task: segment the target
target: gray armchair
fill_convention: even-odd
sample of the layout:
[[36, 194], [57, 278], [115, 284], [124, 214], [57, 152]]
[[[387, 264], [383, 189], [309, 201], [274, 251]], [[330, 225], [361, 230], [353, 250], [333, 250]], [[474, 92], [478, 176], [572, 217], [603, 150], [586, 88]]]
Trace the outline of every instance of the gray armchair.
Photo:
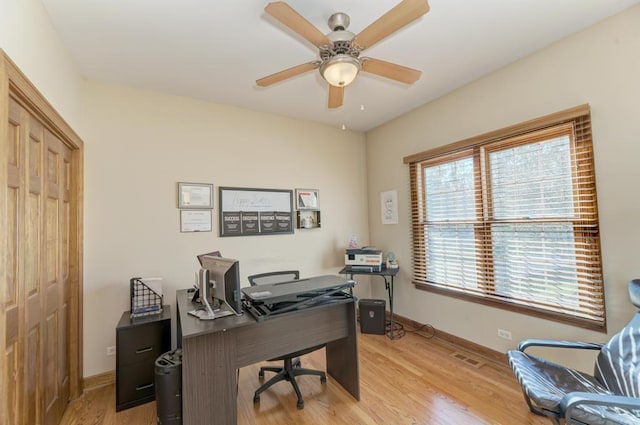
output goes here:
[[[554, 424], [601, 425], [621, 425], [640, 424], [640, 312], [638, 312], [627, 325], [606, 344], [532, 339], [525, 340], [520, 343], [517, 350], [512, 350], [507, 353], [509, 363], [522, 388], [525, 400], [532, 412], [549, 417]], [[583, 373], [526, 353], [526, 348], [534, 346], [553, 347], [563, 349], [579, 349], [600, 350], [594, 368], [594, 375]], [[629, 282], [629, 293], [631, 302], [640, 309], [640, 278]]]

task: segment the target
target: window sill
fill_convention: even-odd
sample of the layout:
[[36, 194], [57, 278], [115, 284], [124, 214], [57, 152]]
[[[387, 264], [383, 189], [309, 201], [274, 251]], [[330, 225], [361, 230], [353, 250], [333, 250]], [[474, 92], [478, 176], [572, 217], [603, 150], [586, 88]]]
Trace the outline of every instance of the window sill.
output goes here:
[[489, 298], [440, 287], [420, 282], [413, 281], [414, 285], [417, 289], [467, 301], [489, 306], [521, 314], [540, 318], [600, 332], [607, 333], [606, 321], [601, 323], [568, 315], [516, 304], [497, 299]]

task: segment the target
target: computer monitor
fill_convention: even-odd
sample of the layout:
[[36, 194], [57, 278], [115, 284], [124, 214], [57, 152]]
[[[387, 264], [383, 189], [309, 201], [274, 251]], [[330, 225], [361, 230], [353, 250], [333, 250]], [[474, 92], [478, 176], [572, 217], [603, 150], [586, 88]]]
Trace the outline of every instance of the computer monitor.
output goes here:
[[237, 260], [213, 255], [201, 255], [199, 259], [203, 268], [208, 270], [209, 274], [209, 280], [213, 282], [214, 292], [214, 296], [219, 299], [226, 302], [235, 314], [242, 314], [242, 296], [239, 271], [239, 263]]

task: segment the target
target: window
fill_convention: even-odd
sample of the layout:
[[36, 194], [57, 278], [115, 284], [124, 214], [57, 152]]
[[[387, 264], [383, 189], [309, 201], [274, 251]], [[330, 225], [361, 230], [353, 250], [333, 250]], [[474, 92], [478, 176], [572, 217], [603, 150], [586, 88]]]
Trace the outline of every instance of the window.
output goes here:
[[585, 105], [437, 149], [404, 158], [410, 166], [412, 207], [414, 283], [417, 287], [593, 329], [605, 330], [604, 298], [589, 108]]

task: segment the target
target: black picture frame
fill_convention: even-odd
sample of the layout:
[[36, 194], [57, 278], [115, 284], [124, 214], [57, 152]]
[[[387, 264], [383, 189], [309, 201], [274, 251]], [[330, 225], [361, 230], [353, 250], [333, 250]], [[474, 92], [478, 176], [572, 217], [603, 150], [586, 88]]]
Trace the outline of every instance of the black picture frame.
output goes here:
[[218, 187], [219, 197], [218, 201], [219, 209], [219, 237], [270, 235], [279, 234], [294, 234], [294, 226], [293, 189], [274, 189], [231, 187]]

